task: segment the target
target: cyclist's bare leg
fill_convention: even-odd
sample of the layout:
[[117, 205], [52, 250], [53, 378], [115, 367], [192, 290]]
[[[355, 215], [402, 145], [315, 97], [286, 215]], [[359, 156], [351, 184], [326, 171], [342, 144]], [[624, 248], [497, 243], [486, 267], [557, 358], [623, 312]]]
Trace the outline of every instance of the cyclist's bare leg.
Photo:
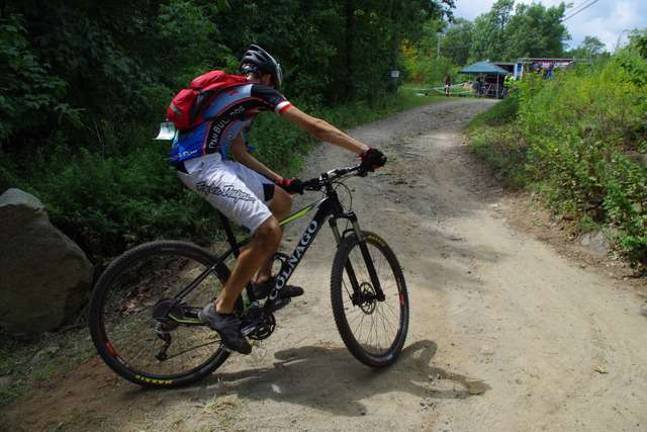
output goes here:
[[282, 235], [282, 231], [279, 225], [276, 217], [272, 216], [260, 225], [255, 232], [251, 241], [248, 246], [242, 250], [235, 264], [234, 268], [221, 293], [214, 301], [215, 307], [217, 312], [226, 314], [232, 313], [236, 300], [244, 288], [261, 266], [271, 258], [278, 248]]
[[[272, 213], [279, 221], [289, 216], [292, 206], [293, 197], [292, 196], [279, 187], [275, 187], [274, 195], [268, 206]], [[273, 253], [260, 268], [253, 279], [253, 282], [257, 283], [261, 283], [271, 278], [271, 272], [273, 261]]]

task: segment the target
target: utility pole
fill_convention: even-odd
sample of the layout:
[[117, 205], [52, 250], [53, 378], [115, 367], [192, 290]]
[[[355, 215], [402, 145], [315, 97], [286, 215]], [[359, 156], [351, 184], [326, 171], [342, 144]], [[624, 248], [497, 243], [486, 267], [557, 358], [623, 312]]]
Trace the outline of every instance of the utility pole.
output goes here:
[[437, 34], [437, 59], [440, 58], [440, 41], [442, 33], [440, 32], [438, 33]]

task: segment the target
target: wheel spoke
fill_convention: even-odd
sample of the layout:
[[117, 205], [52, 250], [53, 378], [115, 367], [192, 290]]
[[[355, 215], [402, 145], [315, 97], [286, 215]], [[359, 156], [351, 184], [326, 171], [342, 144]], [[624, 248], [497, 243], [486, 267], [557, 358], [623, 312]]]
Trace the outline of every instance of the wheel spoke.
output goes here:
[[170, 360], [171, 359], [187, 353], [203, 347], [222, 342], [220, 341], [222, 340], [219, 339], [208, 342], [185, 349], [172, 355], [168, 356], [166, 360]]

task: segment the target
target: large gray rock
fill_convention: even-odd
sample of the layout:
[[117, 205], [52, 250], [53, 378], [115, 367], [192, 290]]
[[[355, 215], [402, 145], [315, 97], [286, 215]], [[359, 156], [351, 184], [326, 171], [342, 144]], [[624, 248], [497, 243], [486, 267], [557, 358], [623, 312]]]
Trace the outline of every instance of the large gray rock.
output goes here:
[[0, 196], [0, 326], [11, 334], [29, 336], [56, 329], [77, 313], [86, 300], [92, 281], [93, 268], [83, 251], [72, 241], [51, 224], [43, 205], [37, 198], [18, 189], [9, 189]]

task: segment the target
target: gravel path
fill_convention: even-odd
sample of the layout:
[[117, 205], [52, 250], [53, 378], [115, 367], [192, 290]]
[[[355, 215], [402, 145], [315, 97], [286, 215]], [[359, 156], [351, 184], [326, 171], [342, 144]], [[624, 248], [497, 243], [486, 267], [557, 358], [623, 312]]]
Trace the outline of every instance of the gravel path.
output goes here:
[[[292, 279], [306, 288], [306, 295], [278, 313], [278, 328], [272, 337], [256, 346], [251, 356], [234, 356], [217, 373], [197, 386], [174, 391], [142, 391], [116, 377], [96, 360], [82, 366], [49, 389], [41, 389], [8, 410], [9, 430], [45, 430], [152, 431], [359, 431], [380, 430], [403, 431], [647, 431], [647, 319], [640, 315], [640, 299], [621, 282], [565, 259], [552, 248], [507, 223], [508, 201], [484, 168], [467, 153], [460, 131], [473, 115], [489, 107], [492, 101], [456, 100], [423, 107], [353, 130], [351, 134], [387, 152], [388, 166], [373, 176], [348, 182], [353, 190], [353, 205], [363, 227], [379, 233], [390, 243], [404, 268], [412, 305], [410, 333], [402, 356], [394, 367], [376, 373], [361, 365], [345, 350], [332, 319], [329, 296], [330, 268], [334, 251], [332, 237], [325, 227]], [[331, 146], [319, 146], [309, 158], [304, 178], [352, 161], [348, 154]], [[286, 242], [294, 244], [303, 225], [286, 232]]]

